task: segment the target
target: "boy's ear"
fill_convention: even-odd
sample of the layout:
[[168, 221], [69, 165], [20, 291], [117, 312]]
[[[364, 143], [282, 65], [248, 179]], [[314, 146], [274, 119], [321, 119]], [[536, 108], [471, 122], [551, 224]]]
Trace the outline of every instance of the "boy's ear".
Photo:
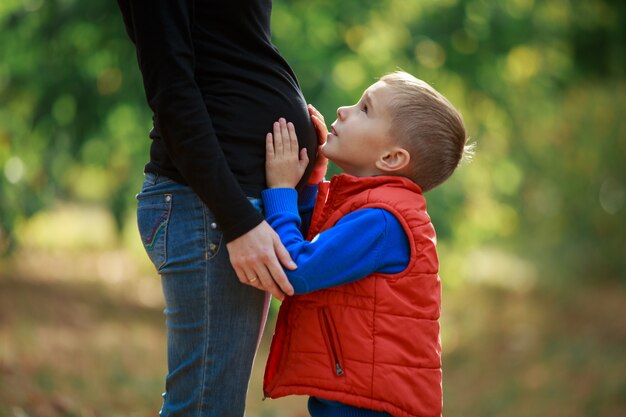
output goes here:
[[386, 151], [376, 162], [376, 167], [380, 170], [384, 172], [397, 172], [402, 170], [407, 167], [410, 161], [410, 154], [405, 148], [395, 147], [390, 150]]

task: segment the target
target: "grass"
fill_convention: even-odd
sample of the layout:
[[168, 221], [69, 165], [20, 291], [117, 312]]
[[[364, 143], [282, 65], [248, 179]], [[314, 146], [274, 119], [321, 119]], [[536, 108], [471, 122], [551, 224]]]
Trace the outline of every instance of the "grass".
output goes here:
[[[133, 266], [134, 262], [122, 253], [77, 254], [69, 257], [42, 253], [19, 256], [11, 262], [0, 265], [0, 417], [124, 416], [133, 417], [155, 416], [160, 406], [165, 370], [164, 331], [159, 281], [151, 272]], [[445, 289], [442, 322], [444, 377], [444, 416], [508, 417], [547, 416], [563, 417], [626, 416], [626, 288], [603, 280], [601, 285], [541, 286], [519, 290], [467, 284], [454, 289]], [[305, 401], [302, 397], [261, 401], [261, 379], [272, 325], [270, 321], [256, 361], [248, 397], [248, 417], [305, 417]], [[102, 266], [115, 265], [116, 274], [112, 280]]]

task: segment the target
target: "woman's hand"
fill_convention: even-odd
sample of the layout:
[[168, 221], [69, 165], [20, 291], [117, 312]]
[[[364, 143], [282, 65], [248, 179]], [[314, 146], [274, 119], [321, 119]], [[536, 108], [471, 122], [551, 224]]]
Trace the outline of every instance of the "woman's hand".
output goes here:
[[286, 295], [294, 295], [293, 287], [289, 282], [282, 266], [291, 270], [296, 270], [296, 266], [277, 234], [264, 220], [255, 228], [231, 242], [227, 243], [227, 247], [231, 263], [241, 283], [266, 291], [276, 298], [282, 301]]
[[326, 174], [328, 164], [328, 160], [321, 151], [326, 142], [328, 134], [328, 130], [322, 114], [313, 106], [309, 104], [308, 106], [308, 110], [317, 135], [318, 143], [317, 156], [310, 176], [307, 182], [309, 184], [317, 184], [323, 181]]
[[297, 138], [294, 126], [291, 122], [287, 123], [285, 119], [282, 118], [273, 124], [273, 133], [268, 133], [266, 137], [266, 179], [268, 188], [295, 188], [304, 173], [309, 161], [307, 154], [306, 149], [299, 151]]

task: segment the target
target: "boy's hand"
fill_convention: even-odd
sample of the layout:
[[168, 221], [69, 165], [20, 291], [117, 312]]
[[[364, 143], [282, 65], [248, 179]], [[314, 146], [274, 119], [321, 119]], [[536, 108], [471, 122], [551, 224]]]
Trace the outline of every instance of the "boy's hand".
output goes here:
[[323, 154], [321, 150], [326, 142], [328, 134], [328, 130], [322, 114], [313, 106], [309, 104], [308, 106], [308, 110], [317, 135], [318, 143], [317, 155], [312, 172], [307, 182], [309, 184], [317, 184], [323, 181], [326, 174], [328, 163], [328, 159]]
[[291, 122], [287, 123], [285, 119], [283, 117], [273, 124], [273, 133], [268, 133], [266, 137], [266, 172], [267, 186], [270, 188], [295, 188], [302, 176], [308, 164], [309, 160], [305, 148], [299, 151], [297, 138], [293, 124]]

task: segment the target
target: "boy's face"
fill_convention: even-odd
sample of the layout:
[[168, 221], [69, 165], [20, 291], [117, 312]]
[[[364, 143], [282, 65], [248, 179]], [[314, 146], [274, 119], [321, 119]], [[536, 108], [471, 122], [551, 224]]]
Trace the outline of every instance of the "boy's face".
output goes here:
[[341, 168], [348, 174], [356, 176], [369, 176], [379, 174], [375, 164], [379, 158], [392, 143], [389, 132], [391, 118], [388, 113], [389, 104], [393, 94], [391, 87], [381, 80], [366, 89], [359, 101], [354, 106], [340, 107], [337, 112], [338, 118], [332, 125], [326, 143], [322, 149], [322, 153]]

